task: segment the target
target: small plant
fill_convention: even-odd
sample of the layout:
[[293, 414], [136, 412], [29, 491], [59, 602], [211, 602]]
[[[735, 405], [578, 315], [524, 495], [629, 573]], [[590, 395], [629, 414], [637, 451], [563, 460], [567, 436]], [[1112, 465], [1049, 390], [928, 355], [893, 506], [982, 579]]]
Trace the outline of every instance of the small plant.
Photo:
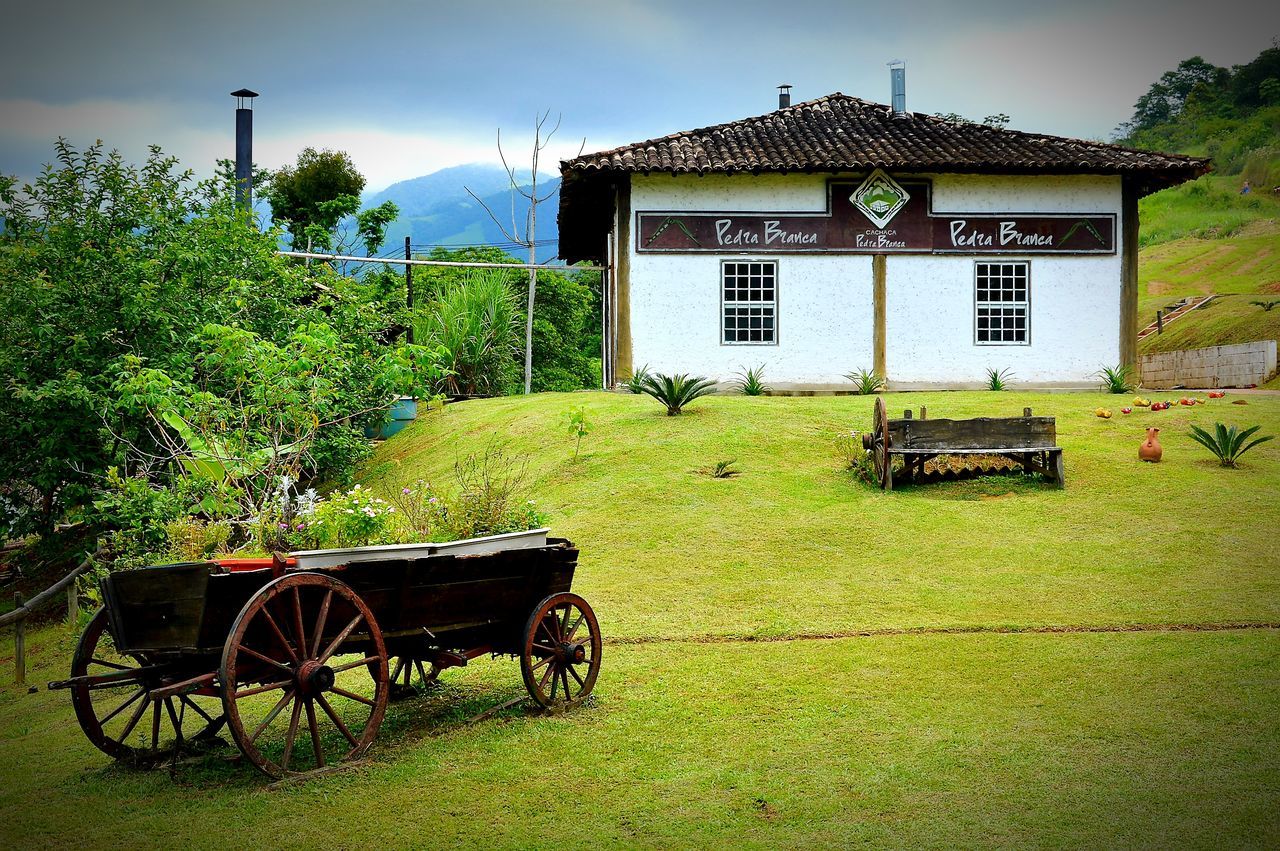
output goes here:
[[737, 374], [741, 377], [738, 386], [739, 392], [744, 395], [753, 396], [761, 396], [768, 392], [770, 388], [762, 382], [764, 366], [760, 365], [754, 368], [744, 370]]
[[1280, 300], [1273, 300], [1267, 301], [1255, 300], [1250, 302], [1251, 305], [1262, 307], [1264, 311], [1269, 312], [1278, 304], [1280, 304]]
[[323, 545], [333, 547], [352, 547], [393, 542], [391, 519], [395, 511], [393, 506], [359, 485], [355, 485], [351, 490], [345, 493], [336, 493], [316, 506], [312, 528]]
[[986, 369], [987, 377], [987, 390], [999, 392], [1007, 390], [1009, 381], [1014, 377], [1010, 369], [998, 370], [991, 368]]
[[231, 525], [226, 522], [207, 522], [195, 517], [184, 517], [166, 524], [165, 528], [169, 543], [168, 558], [177, 561], [201, 561], [225, 550], [231, 536]]
[[1191, 425], [1191, 437], [1212, 452], [1219, 460], [1221, 467], [1236, 467], [1238, 459], [1250, 449], [1261, 443], [1274, 439], [1274, 435], [1262, 436], [1246, 444], [1247, 439], [1260, 429], [1260, 424], [1241, 431], [1235, 426], [1227, 426], [1218, 421], [1213, 433], [1195, 425]]
[[871, 395], [883, 389], [885, 382], [884, 378], [878, 372], [861, 369], [854, 372], [849, 373], [844, 376], [855, 384], [855, 392], [859, 395]]
[[630, 378], [625, 383], [625, 385], [631, 393], [639, 395], [644, 392], [644, 383], [649, 378], [650, 374], [647, 364], [634, 369]]
[[585, 406], [581, 406], [575, 409], [571, 409], [565, 413], [564, 421], [570, 435], [576, 439], [575, 445], [574, 460], [576, 461], [578, 457], [582, 438], [593, 429]]
[[1120, 365], [1113, 367], [1104, 366], [1094, 375], [1099, 379], [1104, 390], [1113, 394], [1124, 394], [1133, 391], [1131, 368], [1126, 365]]
[[678, 374], [670, 376], [658, 373], [646, 376], [642, 388], [643, 392], [653, 397], [666, 406], [668, 416], [680, 415], [683, 407], [696, 399], [714, 392], [715, 382], [703, 377], [691, 377], [686, 374]]
[[736, 459], [731, 460], [722, 460], [717, 462], [710, 472], [712, 477], [719, 479], [728, 478], [739, 475], [740, 471], [733, 469], [733, 465], [736, 463]]

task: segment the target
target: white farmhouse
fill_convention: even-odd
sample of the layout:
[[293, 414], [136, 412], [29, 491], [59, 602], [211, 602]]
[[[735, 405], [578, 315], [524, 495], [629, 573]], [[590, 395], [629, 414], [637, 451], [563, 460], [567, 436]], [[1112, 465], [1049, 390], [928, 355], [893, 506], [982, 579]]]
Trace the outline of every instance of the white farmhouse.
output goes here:
[[644, 364], [654, 371], [692, 373], [728, 382], [744, 368], [764, 364], [767, 382], [781, 390], [849, 389], [846, 372], [874, 368], [896, 389], [980, 386], [988, 368], [1011, 370], [1019, 384], [1046, 387], [1090, 386], [1101, 365], [1137, 364], [1137, 198], [1206, 173], [1209, 161], [916, 115], [838, 93], [776, 110], [760, 117], [684, 132], [562, 162], [559, 253], [568, 261], [591, 260], [609, 268], [605, 289], [605, 382], [610, 387]]

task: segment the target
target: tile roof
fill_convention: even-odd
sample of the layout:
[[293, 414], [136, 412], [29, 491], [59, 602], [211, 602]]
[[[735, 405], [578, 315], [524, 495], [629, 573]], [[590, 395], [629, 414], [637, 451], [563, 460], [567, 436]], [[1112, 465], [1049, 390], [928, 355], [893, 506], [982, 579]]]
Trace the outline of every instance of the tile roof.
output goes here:
[[1092, 174], [1117, 174], [1131, 177], [1141, 195], [1194, 178], [1209, 170], [1209, 159], [1131, 149], [1109, 144], [991, 127], [912, 113], [894, 114], [891, 107], [836, 93], [759, 116], [673, 134], [561, 162], [560, 255], [568, 260], [600, 258], [609, 217], [606, 184], [632, 173], [704, 174], [865, 171], [873, 168], [920, 172]]
[[838, 93], [794, 105], [761, 116], [670, 135], [562, 162], [562, 171], [585, 172], [594, 171], [692, 173], [773, 172], [791, 171], [884, 169], [947, 170], [1089, 172], [1123, 173], [1168, 170], [1182, 172], [1208, 166], [1206, 159], [1136, 150], [1108, 144], [997, 128], [911, 113], [895, 115], [890, 107]]

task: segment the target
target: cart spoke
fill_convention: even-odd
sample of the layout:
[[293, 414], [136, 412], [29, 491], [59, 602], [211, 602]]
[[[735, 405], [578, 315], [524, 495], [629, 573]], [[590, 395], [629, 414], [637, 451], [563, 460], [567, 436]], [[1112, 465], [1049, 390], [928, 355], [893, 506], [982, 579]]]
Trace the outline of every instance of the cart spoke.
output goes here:
[[158, 749], [159, 743], [159, 732], [161, 716], [160, 700], [152, 700], [153, 709], [152, 726], [152, 743], [151, 748], [153, 751]]
[[585, 688], [585, 682], [581, 676], [577, 672], [575, 666], [569, 665], [566, 670], [572, 675], [579, 685], [580, 687]]
[[148, 700], [141, 701], [123, 730], [118, 737], [117, 741], [121, 743], [125, 740], [138, 724], [146, 710]]
[[550, 670], [552, 671], [551, 684], [550, 699], [554, 702], [556, 696], [556, 692], [560, 679], [560, 673], [558, 669], [554, 667]]
[[186, 695], [179, 695], [180, 699], [185, 706], [189, 707], [195, 712], [205, 719], [207, 723], [211, 724], [215, 723], [213, 718], [208, 714], [197, 704], [190, 698]]
[[555, 651], [555, 647], [535, 642], [531, 647], [546, 652], [544, 653], [553, 654]]
[[322, 694], [316, 694], [315, 700], [344, 735], [351, 743], [353, 747], [358, 745], [358, 741], [348, 728], [333, 710], [329, 703], [324, 698]]
[[133, 692], [133, 696], [126, 700], [114, 709], [97, 723], [101, 727], [106, 727], [106, 723], [124, 711], [125, 708], [143, 695], [147, 694], [146, 688], [138, 688], [138, 690]]
[[263, 605], [260, 610], [266, 621], [295, 664], [299, 663], [299, 658], [294, 649], [282, 631], [275, 619], [271, 614], [266, 605]]
[[281, 763], [281, 768], [287, 770], [289, 761], [290, 760], [299, 725], [302, 706], [302, 701], [296, 699], [293, 704], [289, 728], [287, 733], [285, 745]]
[[556, 669], [556, 665], [551, 664], [543, 674], [538, 684], [538, 690], [544, 692], [549, 678], [553, 675]]
[[573, 611], [572, 605], [566, 603], [564, 609], [564, 615], [562, 620], [559, 620], [558, 627], [561, 636], [561, 640], [565, 641], [569, 640], [568, 623]]
[[363, 614], [358, 613], [330, 644], [322, 655], [316, 660], [322, 664], [328, 660], [337, 650], [342, 643], [346, 640], [355, 628], [363, 619]]
[[287, 673], [292, 674], [292, 669], [277, 660], [271, 658], [253, 649], [247, 645], [242, 644], [238, 649], [262, 661], [270, 664], [278, 668]]
[[404, 669], [407, 663], [406, 657], [399, 657], [394, 671], [390, 677], [390, 682], [395, 683]]
[[567, 642], [571, 642], [574, 638], [579, 627], [581, 626], [585, 619], [585, 613], [579, 612], [578, 618], [570, 628], [566, 632], [564, 640]]
[[101, 659], [97, 657], [93, 657], [90, 661], [91, 663], [114, 669], [120, 671], [129, 671], [134, 669], [130, 667]]
[[305, 708], [307, 714], [308, 722], [317, 768], [325, 766], [325, 764], [317, 721], [313, 703], [310, 699], [307, 699]]
[[564, 687], [564, 699], [567, 701], [571, 699], [571, 690], [569, 684], [569, 679], [567, 671], [568, 666], [567, 665], [561, 668], [561, 677]]
[[311, 648], [309, 656], [314, 657], [318, 655], [324, 629], [327, 624], [327, 619], [334, 591], [332, 589], [328, 589], [321, 606], [317, 620]]
[[553, 661], [555, 657], [551, 655], [543, 657], [543, 659], [537, 663], [531, 666], [531, 670], [535, 671]]
[[340, 666], [331, 668], [335, 674], [341, 673], [359, 667], [364, 666], [381, 661], [381, 657], [375, 656], [369, 656], [358, 660], [346, 663]]
[[250, 736], [248, 741], [251, 743], [255, 742], [258, 738], [274, 720], [289, 701], [295, 698], [295, 692], [289, 688]]
[[182, 723], [173, 705], [173, 700], [171, 697], [164, 700], [165, 706], [170, 720], [174, 728], [177, 742], [181, 742], [183, 738], [182, 733]]
[[376, 702], [373, 700], [346, 690], [335, 685], [331, 686], [329, 690], [336, 694], [369, 706], [375, 706]]
[[290, 679], [262, 685], [257, 687], [236, 692], [235, 696], [237, 700], [254, 695], [278, 689], [292, 684], [293, 680]]
[[305, 657], [308, 645], [306, 634], [304, 629], [299, 587], [295, 585], [292, 589], [292, 595], [294, 622], [293, 626], [296, 631], [296, 637], [298, 644], [299, 653]]

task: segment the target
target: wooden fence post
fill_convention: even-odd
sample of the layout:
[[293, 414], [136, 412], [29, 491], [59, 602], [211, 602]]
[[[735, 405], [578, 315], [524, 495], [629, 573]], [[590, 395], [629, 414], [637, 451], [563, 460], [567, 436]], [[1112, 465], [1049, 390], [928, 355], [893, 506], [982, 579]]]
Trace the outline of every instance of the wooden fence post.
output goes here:
[[73, 581], [68, 587], [67, 594], [67, 616], [70, 627], [73, 633], [77, 630], [79, 601], [77, 583]]
[[[25, 618], [18, 620], [15, 625], [15, 664], [16, 668], [15, 681], [16, 685], [24, 685], [26, 673], [25, 646]], [[15, 592], [15, 610], [21, 609], [25, 601], [21, 592]]]

